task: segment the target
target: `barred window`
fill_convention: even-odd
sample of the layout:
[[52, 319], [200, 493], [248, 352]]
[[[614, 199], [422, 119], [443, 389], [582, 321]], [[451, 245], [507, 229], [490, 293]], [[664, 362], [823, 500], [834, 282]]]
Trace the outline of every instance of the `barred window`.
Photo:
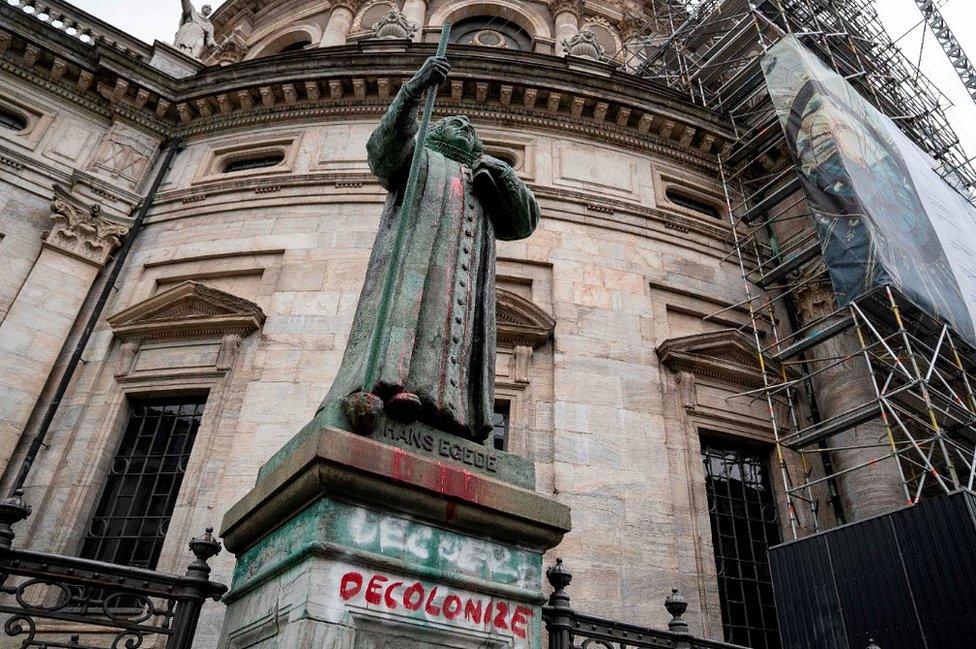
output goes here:
[[701, 446], [706, 478], [706, 486], [717, 571], [725, 641], [758, 649], [780, 649], [780, 642], [767, 551], [781, 540], [767, 454], [763, 448], [703, 437]]
[[494, 403], [494, 410], [492, 418], [492, 432], [488, 443], [496, 450], [504, 451], [508, 451], [508, 443], [511, 405], [511, 401], [498, 399]]
[[84, 540], [81, 557], [151, 569], [156, 566], [207, 399], [201, 395], [174, 399], [130, 400], [128, 421], [100, 500]]

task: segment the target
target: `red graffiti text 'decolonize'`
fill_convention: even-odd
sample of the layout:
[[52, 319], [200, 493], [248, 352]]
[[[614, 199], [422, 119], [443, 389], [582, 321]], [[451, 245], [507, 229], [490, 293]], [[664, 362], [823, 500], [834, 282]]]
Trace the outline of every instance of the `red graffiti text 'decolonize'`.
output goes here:
[[436, 586], [429, 588], [420, 582], [409, 583], [377, 574], [372, 575], [367, 581], [362, 573], [353, 571], [342, 576], [339, 591], [343, 600], [348, 601], [362, 594], [368, 605], [381, 606], [391, 611], [400, 609], [410, 612], [424, 611], [428, 616], [452, 621], [461, 620], [474, 624], [509, 632], [516, 637], [522, 639], [526, 638], [526, 626], [535, 613], [531, 608], [519, 605], [513, 606], [503, 601], [485, 600], [470, 597], [463, 599], [456, 595], [440, 596]]

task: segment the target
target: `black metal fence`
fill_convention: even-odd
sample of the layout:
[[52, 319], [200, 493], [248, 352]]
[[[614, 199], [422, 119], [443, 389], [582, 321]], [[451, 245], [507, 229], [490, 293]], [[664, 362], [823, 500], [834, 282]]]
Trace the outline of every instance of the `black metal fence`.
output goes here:
[[4, 631], [21, 649], [73, 649], [132, 648], [148, 645], [151, 638], [166, 649], [190, 649], [202, 607], [207, 599], [219, 600], [228, 588], [222, 584], [211, 581], [208, 560], [220, 552], [221, 544], [212, 536], [212, 528], [188, 544], [196, 558], [189, 566], [184, 576], [168, 575], [145, 569], [73, 557], [24, 550], [11, 547], [14, 536], [12, 525], [31, 514], [19, 490], [13, 496], [0, 500], [0, 610]]
[[579, 613], [571, 609], [569, 596], [565, 590], [572, 580], [572, 576], [559, 558], [556, 565], [547, 570], [547, 578], [554, 590], [543, 610], [543, 617], [549, 636], [549, 649], [629, 649], [634, 648], [677, 649], [747, 649], [740, 646], [717, 641], [696, 638], [690, 634], [688, 623], [681, 617], [687, 609], [687, 602], [675, 588], [665, 602], [665, 608], [672, 617], [667, 631], [646, 628]]

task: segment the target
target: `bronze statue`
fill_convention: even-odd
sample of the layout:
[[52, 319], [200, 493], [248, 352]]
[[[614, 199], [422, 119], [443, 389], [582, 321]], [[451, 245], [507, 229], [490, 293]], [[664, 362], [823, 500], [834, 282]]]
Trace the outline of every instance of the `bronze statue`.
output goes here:
[[403, 203], [418, 132], [417, 116], [423, 91], [435, 92], [451, 70], [446, 57], [429, 58], [415, 76], [402, 86], [367, 145], [370, 167], [389, 192], [341, 368], [310, 426], [333, 426], [368, 435], [383, 412], [394, 421], [409, 423], [417, 421], [480, 443], [488, 436], [493, 405], [496, 327], [495, 318], [495, 239], [514, 240], [530, 236], [541, 216], [535, 198], [508, 164], [484, 153], [483, 145], [465, 116], [451, 116], [432, 124], [419, 158], [415, 201], [404, 209]]

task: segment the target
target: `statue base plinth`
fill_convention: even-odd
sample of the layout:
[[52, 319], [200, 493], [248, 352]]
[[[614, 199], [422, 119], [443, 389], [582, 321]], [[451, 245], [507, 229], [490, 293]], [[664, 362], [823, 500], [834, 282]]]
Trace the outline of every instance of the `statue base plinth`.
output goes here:
[[339, 430], [324, 429], [306, 437], [225, 516], [222, 534], [226, 548], [238, 556], [221, 644], [223, 648], [274, 647], [330, 649], [452, 647], [487, 647], [542, 648], [542, 556], [570, 530], [569, 509], [528, 489], [468, 470], [462, 460], [421, 454]]

